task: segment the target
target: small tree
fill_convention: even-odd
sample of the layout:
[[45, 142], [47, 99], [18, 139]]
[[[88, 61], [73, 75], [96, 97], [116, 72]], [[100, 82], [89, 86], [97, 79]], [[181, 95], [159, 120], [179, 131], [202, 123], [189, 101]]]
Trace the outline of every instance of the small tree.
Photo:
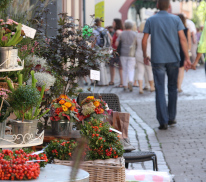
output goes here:
[[64, 87], [64, 94], [72, 94], [78, 85], [76, 82], [76, 79], [89, 75], [90, 69], [99, 70], [99, 63], [103, 61], [109, 61], [110, 55], [107, 48], [101, 48], [97, 46], [94, 47], [95, 37], [90, 35], [92, 35], [91, 31], [93, 27], [88, 26], [88, 30], [90, 30], [87, 34], [83, 33], [83, 29], [73, 23], [73, 19], [63, 12], [60, 16], [58, 23], [59, 27], [57, 36], [51, 37], [47, 43], [44, 48], [41, 48], [43, 57], [45, 58], [52, 69], [51, 69], [56, 75], [57, 79]]

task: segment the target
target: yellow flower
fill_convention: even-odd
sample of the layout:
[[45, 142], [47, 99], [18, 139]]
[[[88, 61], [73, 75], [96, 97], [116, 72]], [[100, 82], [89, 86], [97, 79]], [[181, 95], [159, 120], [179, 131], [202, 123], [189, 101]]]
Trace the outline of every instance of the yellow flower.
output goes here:
[[60, 99], [59, 104], [63, 105], [65, 102], [65, 100], [61, 100]]
[[93, 103], [95, 107], [99, 107], [100, 106], [100, 102], [98, 101], [96, 101]]
[[69, 102], [66, 102], [64, 105], [68, 108], [69, 108], [73, 105]]
[[89, 96], [86, 98], [90, 99], [94, 99], [94, 96]]
[[63, 112], [64, 110], [65, 112], [69, 110], [68, 109], [66, 106], [62, 105]]

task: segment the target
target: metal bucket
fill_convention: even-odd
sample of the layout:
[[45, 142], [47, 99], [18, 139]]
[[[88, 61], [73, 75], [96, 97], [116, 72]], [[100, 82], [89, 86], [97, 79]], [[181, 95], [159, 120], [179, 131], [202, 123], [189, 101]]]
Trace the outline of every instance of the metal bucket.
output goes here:
[[10, 66], [13, 68], [18, 66], [18, 60], [17, 62], [18, 56], [18, 49], [12, 49], [11, 53], [11, 57]]
[[71, 133], [73, 126], [73, 122], [61, 120], [59, 121], [51, 121], [52, 131], [53, 134], [56, 135], [63, 136], [67, 136]]
[[4, 121], [2, 122], [0, 122], [0, 138], [4, 138], [5, 134], [5, 132], [6, 122]]
[[33, 137], [31, 130], [33, 123], [34, 122], [30, 122], [24, 121], [25, 122], [20, 121], [12, 120], [12, 124], [11, 122], [12, 128], [12, 134], [15, 135], [14, 140], [14, 142], [19, 144], [22, 143], [28, 143]]
[[32, 136], [33, 134], [33, 138], [36, 138], [37, 130], [37, 125], [39, 120], [35, 119], [37, 120], [32, 120], [31, 131]]
[[6, 69], [10, 68], [11, 64], [11, 56], [13, 47], [0, 47], [0, 68], [5, 69]]

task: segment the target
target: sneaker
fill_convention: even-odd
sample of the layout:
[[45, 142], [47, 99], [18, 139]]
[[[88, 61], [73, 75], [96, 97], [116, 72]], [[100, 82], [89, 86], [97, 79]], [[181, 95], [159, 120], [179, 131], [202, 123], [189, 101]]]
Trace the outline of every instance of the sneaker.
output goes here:
[[174, 119], [173, 121], [168, 121], [168, 125], [173, 125], [177, 123]]
[[131, 93], [133, 90], [132, 82], [129, 82], [128, 84], [128, 88], [130, 91]]

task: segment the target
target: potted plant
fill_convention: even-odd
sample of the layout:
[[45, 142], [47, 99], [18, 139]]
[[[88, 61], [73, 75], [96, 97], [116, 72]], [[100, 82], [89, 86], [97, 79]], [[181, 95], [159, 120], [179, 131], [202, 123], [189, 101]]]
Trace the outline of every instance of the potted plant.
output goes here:
[[4, 138], [5, 132], [6, 120], [10, 113], [9, 104], [6, 100], [8, 96], [8, 93], [12, 92], [8, 90], [3, 88], [0, 88], [0, 138]]
[[71, 131], [73, 126], [73, 122], [78, 121], [79, 121], [79, 116], [76, 102], [75, 100], [71, 100], [68, 96], [64, 95], [60, 95], [60, 97], [54, 100], [53, 101], [51, 105], [51, 114], [50, 118], [52, 127], [52, 130], [53, 134], [58, 135], [68, 135]]
[[[19, 87], [14, 90], [9, 82], [10, 81], [7, 81], [9, 86], [11, 87], [12, 93], [9, 94], [9, 102], [14, 111], [15, 115], [16, 115], [17, 119], [12, 121], [12, 132], [17, 135], [20, 134], [23, 136], [28, 134], [27, 141], [31, 139], [33, 138], [31, 137], [35, 137], [37, 126], [38, 119], [39, 119], [44, 115], [49, 112], [49, 109], [48, 109], [40, 115], [41, 109], [40, 105], [42, 101], [43, 95], [45, 88], [45, 84], [42, 88], [42, 91], [40, 92], [37, 90], [36, 85], [37, 80], [34, 77], [34, 71], [31, 72], [32, 78], [32, 85], [22, 85], [22, 74], [19, 74], [18, 79], [19, 83]], [[19, 140], [22, 142], [22, 138]]]
[[[22, 24], [16, 22], [10, 19], [8, 19], [5, 23], [4, 20], [0, 19], [0, 67], [3, 68], [7, 69], [14, 65], [17, 65], [17, 58], [18, 51], [17, 49], [13, 49], [13, 45], [14, 46], [20, 42], [25, 34], [23, 30], [22, 29]], [[16, 59], [12, 59], [12, 58], [16, 58]]]

